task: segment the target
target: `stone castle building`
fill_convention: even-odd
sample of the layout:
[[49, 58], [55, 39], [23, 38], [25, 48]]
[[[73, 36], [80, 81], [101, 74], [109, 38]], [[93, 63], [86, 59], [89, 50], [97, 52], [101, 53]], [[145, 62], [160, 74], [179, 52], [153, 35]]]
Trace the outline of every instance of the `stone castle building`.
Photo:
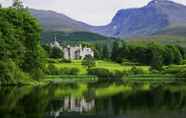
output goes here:
[[90, 56], [94, 57], [94, 52], [91, 48], [84, 46], [86, 47], [82, 47], [82, 45], [76, 46], [72, 46], [68, 45], [63, 47], [59, 44], [60, 43], [56, 41], [56, 38], [54, 42], [49, 45], [52, 47], [56, 47], [62, 50], [63, 50], [64, 56], [65, 59], [69, 60], [82, 59], [86, 57], [88, 55], [92, 55]]
[[77, 46], [71, 46], [69, 45], [63, 49], [64, 51], [64, 58], [67, 59], [81, 59], [85, 58], [86, 55], [92, 55], [90, 56], [94, 57], [94, 53], [92, 49], [87, 47], [82, 47], [81, 45]]

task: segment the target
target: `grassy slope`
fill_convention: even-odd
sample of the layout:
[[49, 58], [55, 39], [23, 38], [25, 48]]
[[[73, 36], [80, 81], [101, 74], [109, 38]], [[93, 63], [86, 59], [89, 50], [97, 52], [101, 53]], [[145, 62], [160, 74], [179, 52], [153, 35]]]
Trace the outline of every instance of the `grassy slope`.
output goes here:
[[[132, 66], [124, 65], [125, 66], [116, 63], [107, 61], [103, 61], [99, 60], [100, 61], [96, 61], [96, 68], [105, 68], [111, 70], [109, 71], [119, 70], [121, 71], [125, 70], [129, 70], [133, 67]], [[80, 74], [86, 74], [87, 70], [86, 72], [86, 67], [85, 67], [81, 65], [81, 61], [79, 60], [75, 60], [77, 61], [73, 61], [72, 63], [59, 63], [55, 64], [58, 68], [71, 67], [79, 68], [80, 70]], [[143, 69], [148, 72], [149, 67], [147, 66], [136, 66]]]

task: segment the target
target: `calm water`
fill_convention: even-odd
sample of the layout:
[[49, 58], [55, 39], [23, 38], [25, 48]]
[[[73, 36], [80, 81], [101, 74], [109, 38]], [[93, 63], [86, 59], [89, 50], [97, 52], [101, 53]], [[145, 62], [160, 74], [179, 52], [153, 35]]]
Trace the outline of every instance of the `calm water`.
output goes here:
[[79, 84], [67, 84], [51, 85], [43, 87], [31, 87], [27, 86], [23, 87], [0, 87], [0, 118], [186, 118], [186, 85], [169, 84], [163, 85], [135, 84], [125, 84], [121, 85], [111, 84], [88, 84], [83, 83]]

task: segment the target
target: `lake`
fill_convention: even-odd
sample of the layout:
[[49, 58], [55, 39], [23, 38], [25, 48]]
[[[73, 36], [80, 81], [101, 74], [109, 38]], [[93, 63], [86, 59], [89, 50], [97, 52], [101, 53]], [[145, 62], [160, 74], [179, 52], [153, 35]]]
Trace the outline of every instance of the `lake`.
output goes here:
[[149, 83], [137, 84], [132, 83], [124, 84], [95, 83], [78, 83], [74, 84], [72, 83], [70, 84], [50, 84], [52, 85], [34, 87], [30, 86], [17, 87], [13, 86], [5, 87], [0, 87], [0, 118], [186, 118], [186, 85], [182, 84], [147, 84]]

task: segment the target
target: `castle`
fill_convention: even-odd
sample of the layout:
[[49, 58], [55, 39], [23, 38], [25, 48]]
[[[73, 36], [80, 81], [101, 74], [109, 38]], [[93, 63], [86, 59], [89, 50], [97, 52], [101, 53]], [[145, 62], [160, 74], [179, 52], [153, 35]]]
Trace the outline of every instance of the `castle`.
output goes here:
[[79, 59], [83, 59], [88, 55], [92, 55], [90, 56], [94, 57], [94, 51], [92, 49], [85, 46], [86, 47], [82, 47], [82, 45], [76, 46], [72, 46], [68, 45], [64, 47], [61, 46], [57, 40], [56, 42], [56, 38], [54, 42], [49, 45], [52, 47], [56, 47], [62, 50], [63, 50], [64, 55], [64, 59], [71, 60]]

